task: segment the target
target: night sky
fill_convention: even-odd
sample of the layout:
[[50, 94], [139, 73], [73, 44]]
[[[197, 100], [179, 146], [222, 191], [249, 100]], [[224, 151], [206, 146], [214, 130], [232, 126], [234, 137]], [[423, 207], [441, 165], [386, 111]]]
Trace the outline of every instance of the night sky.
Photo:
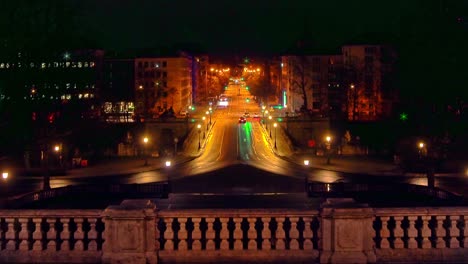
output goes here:
[[400, 36], [402, 30], [418, 23], [417, 19], [431, 6], [426, 1], [393, 0], [387, 1], [363, 0], [332, 0], [324, 1], [310, 0], [306, 1], [290, 0], [252, 0], [222, 1], [204, 0], [169, 0], [165, 1], [143, 0], [138, 1], [108, 0], [81, 0], [79, 25], [95, 36], [98, 43], [103, 46], [117, 49], [130, 48], [145, 48], [154, 45], [170, 45], [174, 43], [196, 43], [210, 51], [230, 52], [243, 51], [265, 51], [280, 52], [294, 45], [300, 39], [304, 39], [323, 49], [334, 49], [345, 43], [368, 36], [384, 36], [384, 41]]

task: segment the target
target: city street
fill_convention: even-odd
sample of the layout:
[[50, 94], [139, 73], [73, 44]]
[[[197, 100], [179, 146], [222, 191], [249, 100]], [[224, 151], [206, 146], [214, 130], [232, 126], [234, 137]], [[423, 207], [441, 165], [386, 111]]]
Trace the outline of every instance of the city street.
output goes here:
[[[404, 174], [391, 163], [360, 159], [355, 160], [339, 157], [334, 158], [328, 165], [325, 157], [314, 156], [294, 153], [280, 129], [272, 127], [272, 121], [262, 125], [261, 118], [248, 117], [246, 123], [238, 123], [239, 118], [246, 112], [253, 113], [262, 113], [259, 105], [251, 99], [249, 103], [245, 98], [250, 98], [248, 91], [232, 85], [225, 92], [229, 99], [229, 107], [215, 109], [211, 119], [211, 125], [207, 119], [190, 134], [184, 152], [171, 161], [171, 167], [165, 167], [165, 159], [161, 158], [150, 159], [148, 166], [144, 166], [143, 161], [139, 159], [123, 162], [112, 162], [83, 169], [69, 170], [65, 176], [52, 176], [50, 183], [52, 188], [81, 184], [139, 184], [170, 181], [171, 192], [178, 195], [178, 200], [183, 200], [180, 195], [231, 195], [260, 194], [267, 195], [276, 194], [296, 194], [303, 193], [305, 189], [305, 182], [337, 183], [338, 182], [375, 184], [379, 185], [403, 183], [427, 186], [427, 180], [425, 174]], [[42, 189], [42, 177], [37, 175], [28, 177], [14, 178], [2, 182], [2, 197], [9, 196]], [[436, 179], [436, 186], [457, 194], [468, 196], [468, 176], [454, 174], [439, 174]], [[303, 161], [306, 157], [310, 161], [310, 165], [304, 165]], [[285, 202], [292, 202], [286, 195]], [[201, 116], [196, 117], [199, 121]]]

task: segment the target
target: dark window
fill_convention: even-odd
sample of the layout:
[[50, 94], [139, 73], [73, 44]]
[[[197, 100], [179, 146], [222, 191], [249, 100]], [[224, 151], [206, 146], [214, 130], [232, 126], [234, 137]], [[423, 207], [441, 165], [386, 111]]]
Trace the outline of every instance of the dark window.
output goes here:
[[162, 67], [166, 67], [167, 66], [167, 62], [165, 61], [162, 62]]
[[167, 76], [167, 72], [163, 72], [163, 78], [166, 78]]
[[138, 67], [141, 68], [142, 66], [142, 62], [138, 62]]

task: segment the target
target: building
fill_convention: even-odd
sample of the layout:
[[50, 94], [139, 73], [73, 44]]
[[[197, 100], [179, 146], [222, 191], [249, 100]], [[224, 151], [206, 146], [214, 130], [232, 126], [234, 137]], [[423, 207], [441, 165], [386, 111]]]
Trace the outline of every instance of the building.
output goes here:
[[177, 57], [145, 58], [136, 58], [134, 61], [135, 81], [134, 85], [135, 97], [135, 114], [142, 115], [151, 117], [155, 117], [170, 109], [177, 113], [181, 110], [189, 107], [193, 101], [193, 77], [192, 73], [193, 69], [193, 61], [192, 57], [186, 56], [181, 56]]
[[134, 59], [105, 58], [103, 72], [103, 85], [101, 94], [102, 102], [102, 112], [103, 120], [109, 122], [134, 122], [134, 112], [135, 108], [134, 103], [135, 99], [134, 86], [135, 80], [134, 63]]
[[302, 110], [306, 110], [318, 116], [328, 116], [333, 113], [333, 116], [338, 116], [342, 109], [341, 105], [345, 103], [342, 95], [341, 82], [342, 60], [341, 55], [312, 55], [310, 56], [282, 56], [281, 63], [281, 80], [282, 92], [284, 93], [283, 100], [283, 104], [287, 106], [288, 110], [292, 112], [297, 112]]
[[102, 69], [104, 53], [102, 50], [77, 50], [52, 54], [48, 56], [29, 54], [19, 52], [13, 56], [0, 59], [0, 103], [4, 106], [3, 110], [8, 111], [8, 104], [16, 109], [19, 105], [30, 108], [32, 119], [36, 121], [45, 120], [52, 121], [58, 116], [69, 119], [78, 118], [95, 118], [99, 113], [99, 102], [102, 83]]
[[393, 105], [398, 101], [398, 96], [394, 82], [394, 66], [396, 58], [396, 54], [392, 47], [383, 45], [347, 45], [342, 47], [343, 60], [345, 75], [344, 82], [347, 92], [348, 101], [347, 110], [349, 120], [362, 121], [372, 121], [377, 120], [391, 116]]

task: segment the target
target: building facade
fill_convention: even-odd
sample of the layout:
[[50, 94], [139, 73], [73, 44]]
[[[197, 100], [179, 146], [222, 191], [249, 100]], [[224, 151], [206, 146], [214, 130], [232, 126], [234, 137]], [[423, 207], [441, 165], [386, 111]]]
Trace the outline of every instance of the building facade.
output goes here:
[[192, 104], [193, 88], [193, 77], [192, 73], [193, 67], [193, 60], [187, 56], [179, 57], [155, 58], [136, 58], [134, 62], [135, 78], [134, 91], [135, 89], [135, 113], [139, 115], [150, 116], [155, 117], [167, 110], [172, 109], [175, 113], [187, 108]]
[[388, 117], [392, 114], [392, 106], [398, 100], [398, 96], [394, 82], [394, 66], [396, 58], [396, 54], [392, 47], [381, 45], [350, 45], [342, 47], [344, 69], [345, 75], [344, 82], [347, 92], [348, 102], [347, 107], [348, 119], [356, 121], [373, 121]]

